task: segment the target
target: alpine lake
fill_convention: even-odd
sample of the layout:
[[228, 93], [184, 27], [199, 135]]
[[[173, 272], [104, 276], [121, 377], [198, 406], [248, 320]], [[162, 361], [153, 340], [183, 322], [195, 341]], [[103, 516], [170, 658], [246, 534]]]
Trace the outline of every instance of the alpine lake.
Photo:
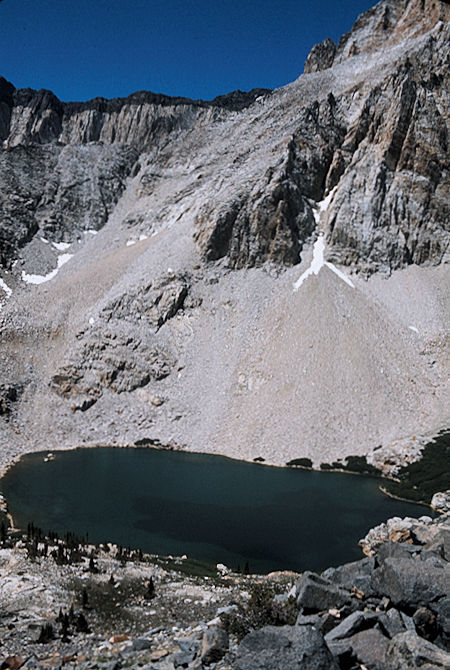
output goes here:
[[55, 452], [53, 460], [47, 460], [44, 453], [28, 454], [10, 468], [0, 482], [0, 490], [6, 499], [16, 527], [25, 529], [30, 521], [47, 533], [51, 530], [62, 535], [68, 531], [87, 537], [93, 543], [109, 542], [159, 555], [187, 556], [207, 564], [221, 563], [235, 570], [248, 564], [250, 572], [265, 573], [276, 570], [319, 570], [363, 557], [357, 542], [370, 528], [394, 516], [420, 516], [432, 513], [425, 506], [390, 499], [378, 489], [383, 480], [375, 477], [267, 466], [234, 460], [224, 457], [149, 448], [98, 447]]

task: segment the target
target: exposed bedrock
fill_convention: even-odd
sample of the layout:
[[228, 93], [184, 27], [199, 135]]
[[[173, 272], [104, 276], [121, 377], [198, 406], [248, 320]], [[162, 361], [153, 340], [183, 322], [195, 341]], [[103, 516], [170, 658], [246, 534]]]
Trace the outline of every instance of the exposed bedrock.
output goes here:
[[80, 331], [77, 335], [77, 341], [69, 361], [60, 368], [51, 378], [50, 387], [61, 396], [70, 401], [72, 409], [84, 411], [90, 408], [102, 394], [105, 388], [117, 393], [130, 392], [145, 386], [152, 381], [158, 381], [168, 376], [176, 364], [177, 352], [165, 341], [157, 337], [158, 330], [182, 308], [189, 289], [187, 277], [173, 275], [162, 278], [157, 282], [126, 293], [115, 299], [105, 306], [97, 323], [92, 323], [86, 331]]
[[[316, 228], [310, 205], [337, 187], [324, 222], [333, 259], [368, 273], [387, 272], [412, 264], [440, 263], [448, 247], [448, 101], [448, 4], [437, 1], [394, 2], [385, 0], [359, 17], [352, 30], [340, 40], [337, 50], [330, 39], [313, 48], [307, 62], [305, 86], [313, 76], [313, 89], [286, 105], [283, 89], [270, 94], [264, 88], [245, 93], [239, 91], [205, 102], [140, 92], [126, 98], [107, 101], [100, 98], [84, 103], [61, 103], [50, 91], [17, 90], [2, 78], [0, 88], [0, 136], [4, 141], [0, 159], [0, 223], [1, 261], [4, 266], [15, 258], [19, 248], [41, 231], [56, 241], [71, 239], [88, 226], [97, 230], [106, 223], [128, 182], [143, 167], [137, 158], [145, 154], [154, 174], [167, 165], [190, 164], [207, 134], [220, 134], [221, 124], [229, 124], [230, 145], [216, 169], [216, 177], [225, 171], [238, 176], [226, 196], [217, 198], [192, 176], [189, 190], [198, 196], [195, 237], [207, 262], [227, 257], [232, 268], [253, 267], [268, 261], [284, 265], [297, 264], [303, 243]], [[259, 155], [251, 176], [239, 153], [247, 143], [250, 153], [265, 136], [266, 152]], [[381, 63], [374, 78], [371, 58], [392, 48], [390, 67]], [[152, 177], [140, 189], [140, 195], [153, 195], [161, 185]], [[160, 202], [152, 217], [164, 220], [165, 204]], [[364, 81], [359, 74], [367, 67], [369, 77]], [[249, 118], [243, 141], [242, 125]], [[405, 39], [403, 50], [396, 46]]]

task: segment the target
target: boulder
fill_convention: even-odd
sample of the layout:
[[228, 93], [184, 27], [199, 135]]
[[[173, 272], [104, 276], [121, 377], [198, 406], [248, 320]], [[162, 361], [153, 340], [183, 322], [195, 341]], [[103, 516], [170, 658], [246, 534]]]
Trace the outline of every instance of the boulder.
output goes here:
[[297, 616], [296, 625], [318, 625], [320, 621], [320, 618], [318, 614], [304, 615], [301, 613]]
[[406, 627], [404, 622], [399, 612], [395, 608], [391, 608], [386, 612], [378, 613], [378, 621], [382, 629], [391, 640], [395, 635], [405, 631]]
[[382, 661], [389, 645], [389, 639], [384, 636], [379, 629], [374, 628], [362, 631], [357, 633], [348, 639], [354, 655], [360, 664], [364, 665], [367, 670], [381, 670], [391, 666], [383, 666]]
[[202, 645], [201, 658], [203, 665], [209, 665], [218, 661], [225, 655], [229, 647], [229, 640], [227, 632], [219, 627], [214, 626], [206, 630], [203, 636]]
[[450, 667], [450, 655], [432, 643], [422, 638], [412, 631], [397, 634], [391, 641], [386, 651], [384, 659], [384, 667], [390, 670], [412, 670], [416, 669], [425, 670], [443, 670]]
[[132, 645], [133, 650], [137, 651], [141, 651], [151, 649], [152, 645], [151, 641], [149, 639], [142, 637], [133, 640]]
[[184, 667], [188, 667], [188, 666], [195, 658], [195, 652], [182, 651], [172, 654], [171, 658], [174, 668]]
[[312, 572], [306, 572], [296, 581], [297, 602], [298, 606], [308, 610], [319, 611], [327, 610], [331, 608], [339, 608], [350, 602], [350, 593], [332, 583], [328, 580]]
[[374, 613], [368, 613], [357, 611], [351, 614], [347, 617], [337, 626], [324, 636], [327, 643], [332, 641], [350, 637], [355, 633], [361, 630], [375, 625], [377, 621], [377, 615]]
[[417, 545], [401, 543], [392, 541], [381, 543], [381, 545], [376, 549], [376, 557], [379, 563], [389, 558], [402, 559], [406, 559], [411, 558], [412, 555], [421, 551], [421, 547]]
[[444, 492], [439, 492], [434, 494], [431, 501], [431, 506], [438, 511], [442, 513], [450, 513], [450, 491], [446, 491]]
[[437, 634], [437, 619], [435, 614], [431, 610], [426, 607], [421, 607], [414, 613], [413, 620], [417, 633], [422, 637], [430, 641], [434, 640]]
[[438, 631], [443, 645], [450, 646], [450, 596], [429, 604], [430, 609], [435, 613], [437, 622]]
[[[432, 541], [425, 544], [422, 550], [421, 554], [421, 558], [425, 560], [429, 559], [432, 555], [443, 559], [446, 555], [445, 539], [444, 535], [439, 533]], [[447, 561], [449, 557], [449, 551], [447, 547]]]
[[286, 626], [280, 627], [268, 626], [248, 634], [239, 645], [233, 670], [285, 670], [292, 668], [299, 670], [338, 670], [338, 666], [326, 644], [322, 634], [311, 626]]
[[448, 572], [442, 568], [426, 567], [426, 563], [409, 559], [402, 559], [387, 558], [380, 567], [374, 570], [372, 577], [371, 586], [379, 596], [387, 595], [395, 606], [415, 608], [446, 595], [448, 586]]
[[365, 558], [358, 561], [347, 563], [336, 568], [329, 568], [322, 573], [322, 577], [349, 590], [353, 588], [363, 592], [366, 595], [371, 595], [372, 592], [370, 584], [371, 580], [371, 574], [375, 566], [375, 562], [374, 558]]

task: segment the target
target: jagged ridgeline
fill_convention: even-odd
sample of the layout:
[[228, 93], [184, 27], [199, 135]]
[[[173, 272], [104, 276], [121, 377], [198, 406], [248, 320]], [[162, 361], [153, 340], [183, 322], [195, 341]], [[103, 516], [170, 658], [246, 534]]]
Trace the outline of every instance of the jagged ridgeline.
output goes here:
[[[258, 265], [269, 259], [285, 264], [297, 264], [302, 244], [315, 228], [310, 204], [337, 187], [328, 218], [328, 235], [335, 259], [371, 272], [379, 269], [390, 270], [409, 264], [440, 263], [447, 246], [446, 222], [449, 218], [447, 141], [448, 41], [444, 23], [449, 11], [446, 2], [385, 1], [359, 18], [352, 31], [342, 37], [337, 47], [329, 38], [313, 49], [306, 63], [305, 95], [299, 102], [294, 85], [272, 96], [266, 88], [245, 93], [238, 91], [207, 103], [140, 91], [124, 99], [107, 100], [98, 98], [85, 103], [62, 103], [48, 90], [19, 89], [0, 78], [1, 200], [0, 235], [2, 264], [8, 268], [21, 247], [39, 233], [57, 242], [71, 240], [85, 228], [100, 229], [107, 221], [124, 190], [129, 176], [138, 176], [140, 198], [157, 190], [163, 168], [195, 152], [209, 128], [226, 123], [230, 128], [228, 158], [219, 162], [237, 177], [224, 196], [205, 198], [203, 180], [212, 176], [193, 174], [187, 190], [202, 202], [194, 233], [207, 261], [227, 256], [234, 267]], [[401, 41], [418, 37], [436, 28], [410, 52]], [[358, 53], [367, 55], [356, 64], [351, 86], [347, 66]], [[389, 47], [389, 58], [369, 62], [372, 54]], [[232, 122], [239, 115], [234, 138]], [[272, 124], [262, 110], [270, 111]], [[242, 118], [249, 120], [244, 132]], [[366, 76], [376, 68], [376, 77]]]
[[[279, 463], [307, 457], [316, 466], [352, 454], [361, 456], [411, 435], [429, 435], [444, 427], [446, 398], [443, 383], [443, 331], [448, 298], [443, 266], [449, 243], [448, 75], [449, 4], [438, 0], [384, 0], [360, 17], [336, 46], [329, 38], [312, 49], [301, 77], [281, 89], [231, 93], [207, 102], [138, 91], [124, 99], [62, 102], [48, 90], [20, 89], [0, 78], [0, 266], [1, 340], [0, 439], [10, 448], [44, 448], [76, 443], [131, 443], [148, 440]], [[301, 289], [292, 295], [292, 285], [309, 264], [313, 244], [320, 232], [321, 250]], [[401, 465], [403, 457], [380, 452], [388, 460]]]

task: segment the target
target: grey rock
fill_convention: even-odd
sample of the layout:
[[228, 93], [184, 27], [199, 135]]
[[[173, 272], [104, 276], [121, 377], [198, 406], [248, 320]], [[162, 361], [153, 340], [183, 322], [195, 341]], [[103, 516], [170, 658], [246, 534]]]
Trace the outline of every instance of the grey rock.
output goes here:
[[432, 642], [437, 636], [437, 619], [435, 614], [431, 610], [426, 607], [420, 607], [414, 614], [412, 618], [415, 625], [416, 631], [420, 636]]
[[380, 567], [374, 570], [372, 578], [372, 589], [381, 596], [387, 595], [395, 606], [416, 607], [446, 595], [448, 586], [448, 574], [447, 570], [432, 567], [425, 568], [426, 563], [409, 559], [401, 559], [387, 558]]
[[372, 592], [370, 584], [371, 580], [371, 573], [375, 566], [375, 559], [367, 557], [359, 561], [351, 562], [335, 568], [329, 568], [322, 573], [322, 577], [349, 590], [355, 588], [363, 592], [365, 596], [370, 596]]
[[416, 553], [421, 552], [421, 547], [417, 545], [413, 545], [399, 542], [383, 542], [377, 547], [376, 554], [378, 562], [383, 562], [386, 558], [403, 559], [407, 559], [412, 557]]
[[72, 361], [63, 367], [51, 378], [50, 387], [59, 395], [71, 401], [72, 409], [84, 411], [93, 405], [102, 394], [105, 388], [117, 393], [128, 392], [147, 385], [151, 380], [159, 380], [168, 376], [176, 363], [168, 350], [157, 346], [150, 332], [140, 332], [135, 328], [129, 330], [129, 334], [124, 333], [119, 324], [110, 321], [108, 327], [101, 331], [95, 330], [82, 337], [80, 347], [72, 353]]
[[180, 651], [175, 653], [170, 657], [172, 661], [175, 668], [180, 667], [188, 667], [190, 663], [194, 660], [196, 655], [195, 652], [184, 651]]
[[300, 670], [337, 670], [338, 666], [326, 644], [321, 633], [310, 626], [280, 627], [268, 626], [262, 629], [248, 634], [239, 645], [234, 666], [234, 670], [286, 670], [291, 667]]
[[201, 659], [203, 664], [208, 666], [212, 663], [219, 661], [227, 653], [229, 646], [229, 640], [227, 632], [219, 627], [213, 626], [204, 632], [202, 640]]
[[400, 670], [413, 669], [430, 670], [447, 669], [450, 664], [450, 655], [435, 645], [423, 639], [414, 632], [409, 631], [397, 635], [392, 639], [386, 651], [384, 659], [385, 667], [391, 670]]
[[425, 570], [431, 567], [445, 569], [448, 565], [448, 561], [441, 557], [435, 554], [435, 552], [430, 552], [422, 552], [421, 555], [422, 560], [426, 563]]
[[320, 618], [319, 615], [315, 614], [308, 615], [304, 615], [300, 613], [297, 618], [296, 621], [296, 625], [316, 625], [320, 622]]
[[361, 630], [375, 625], [377, 621], [377, 617], [376, 614], [366, 613], [359, 611], [355, 611], [347, 617], [338, 625], [325, 635], [325, 639], [327, 643], [336, 640], [349, 637]]
[[399, 633], [405, 632], [406, 628], [405, 624], [399, 611], [394, 608], [389, 608], [386, 612], [378, 613], [378, 620], [380, 625], [382, 629], [389, 638], [392, 638]]
[[383, 670], [385, 666], [383, 666], [383, 660], [389, 644], [389, 639], [384, 636], [378, 628], [372, 628], [357, 633], [348, 639], [354, 655], [360, 663], [364, 665], [369, 670]]
[[133, 650], [137, 651], [141, 651], [151, 649], [152, 645], [152, 642], [146, 638], [142, 637], [141, 638], [137, 638], [133, 640], [132, 645]]
[[429, 544], [433, 542], [439, 534], [439, 527], [435, 525], [431, 524], [421, 524], [413, 525], [412, 532], [415, 541], [423, 545]]
[[344, 639], [340, 640], [329, 641], [327, 645], [339, 668], [345, 668], [349, 667], [351, 668], [355, 660], [353, 650], [349, 639]]
[[448, 560], [449, 556], [449, 551], [446, 545], [445, 540], [446, 536], [440, 532], [433, 540], [424, 545], [421, 553], [421, 557], [423, 560], [427, 560], [431, 557], [437, 557], [443, 559]]
[[196, 639], [188, 638], [177, 638], [176, 642], [182, 651], [191, 652], [197, 652], [200, 647], [200, 641]]
[[308, 610], [321, 611], [331, 608], [339, 608], [346, 604], [350, 601], [350, 594], [329, 581], [312, 572], [306, 572], [296, 581], [297, 599], [298, 606]]
[[415, 625], [412, 617], [407, 615], [404, 611], [400, 611], [400, 616], [404, 625], [406, 630], [413, 631], [413, 633], [416, 629], [415, 630]]
[[[342, 619], [327, 611], [326, 613], [319, 615], [319, 619], [318, 628], [323, 635], [325, 635], [334, 629], [342, 620]], [[341, 610], [339, 610], [339, 614], [341, 614]]]
[[429, 608], [435, 613], [437, 620], [438, 631], [444, 645], [449, 646], [450, 644], [450, 597], [446, 597], [429, 604]]
[[142, 317], [148, 325], [156, 331], [177, 314], [182, 308], [189, 291], [189, 281], [187, 277], [178, 275], [161, 276], [156, 284], [145, 284], [135, 291], [128, 291], [118, 298], [110, 302], [102, 311], [102, 317], [108, 322], [116, 320], [123, 322], [135, 323], [137, 317]]
[[327, 38], [320, 43], [315, 45], [310, 52], [305, 63], [304, 70], [305, 74], [324, 70], [329, 68], [332, 66], [336, 51], [336, 46], [334, 42], [331, 38]]

